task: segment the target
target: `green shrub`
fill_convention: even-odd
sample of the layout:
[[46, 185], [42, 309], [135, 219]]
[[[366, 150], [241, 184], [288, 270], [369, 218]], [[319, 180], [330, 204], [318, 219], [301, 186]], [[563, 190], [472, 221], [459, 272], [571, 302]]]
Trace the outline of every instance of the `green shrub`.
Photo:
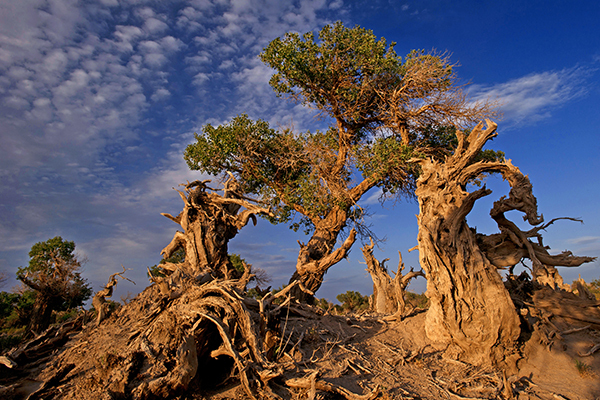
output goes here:
[[415, 307], [423, 309], [427, 309], [429, 306], [429, 300], [425, 294], [424, 293], [418, 294], [411, 292], [406, 292], [405, 296], [408, 303]]
[[594, 280], [589, 283], [588, 286], [590, 292], [595, 295], [596, 299], [600, 300], [600, 278], [595, 280]]
[[21, 342], [23, 338], [23, 334], [24, 330], [22, 329], [19, 331], [11, 334], [5, 333], [0, 334], [0, 353], [4, 353], [12, 348], [16, 346]]
[[335, 298], [341, 303], [341, 308], [346, 312], [356, 312], [360, 311], [367, 310], [369, 306], [369, 297], [361, 295], [359, 292], [353, 291], [347, 291], [346, 293], [340, 294]]

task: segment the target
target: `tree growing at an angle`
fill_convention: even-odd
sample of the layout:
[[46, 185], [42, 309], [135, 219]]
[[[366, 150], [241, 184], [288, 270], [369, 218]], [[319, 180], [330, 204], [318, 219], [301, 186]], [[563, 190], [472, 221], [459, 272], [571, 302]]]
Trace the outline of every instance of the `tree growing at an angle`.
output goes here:
[[92, 290], [85, 279], [80, 275], [81, 265], [75, 253], [75, 243], [58, 236], [43, 242], [39, 242], [33, 245], [29, 253], [30, 260], [27, 267], [20, 267], [17, 272], [17, 279], [36, 292], [36, 296], [28, 329], [29, 332], [41, 333], [50, 325], [52, 312], [81, 306], [92, 295]]
[[[384, 196], [412, 196], [419, 167], [407, 161], [415, 157], [443, 157], [452, 147], [455, 136], [445, 126], [465, 126], [493, 113], [493, 104], [470, 102], [456, 80], [451, 63], [446, 55], [414, 50], [402, 59], [394, 50], [395, 43], [388, 44], [384, 38], [379, 39], [369, 30], [358, 27], [348, 28], [338, 22], [322, 28], [316, 41], [312, 32], [301, 35], [289, 33], [272, 41], [258, 57], [275, 71], [269, 83], [278, 96], [317, 110], [329, 126], [327, 130], [298, 132], [288, 129], [275, 130], [264, 120], [254, 120], [243, 114], [220, 126], [205, 125], [194, 143], [186, 147], [185, 158], [190, 168], [215, 175], [234, 174], [245, 192], [259, 197], [271, 210], [274, 216], [268, 218], [275, 223], [290, 223], [293, 229], [303, 227], [311, 237], [306, 244], [301, 243], [295, 271], [290, 281], [298, 280], [313, 293], [319, 288], [328, 269], [346, 256], [358, 233], [364, 232], [363, 210], [357, 203], [371, 188], [380, 187]], [[345, 240], [335, 249], [339, 234], [346, 228], [351, 228]], [[305, 297], [299, 289], [295, 297]]]

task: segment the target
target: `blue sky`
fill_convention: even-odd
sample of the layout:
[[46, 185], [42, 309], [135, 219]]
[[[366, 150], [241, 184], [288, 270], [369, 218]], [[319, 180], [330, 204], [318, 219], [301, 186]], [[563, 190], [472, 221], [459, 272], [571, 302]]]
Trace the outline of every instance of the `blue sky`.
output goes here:
[[[202, 176], [187, 169], [182, 157], [183, 150], [205, 123], [222, 124], [241, 112], [267, 120], [274, 126], [292, 123], [299, 130], [321, 128], [312, 111], [276, 98], [267, 83], [271, 72], [256, 56], [270, 41], [290, 31], [304, 33], [341, 19], [348, 27], [358, 24], [396, 43], [399, 56], [415, 48], [450, 52], [452, 61], [460, 64], [456, 71], [474, 99], [488, 96], [502, 102], [504, 115], [491, 147], [503, 151], [532, 181], [540, 209], [547, 219], [563, 216], [581, 217], [586, 224], [562, 221], [549, 228], [544, 240], [555, 252], [568, 249], [579, 255], [600, 256], [599, 180], [600, 72], [600, 36], [597, 25], [600, 3], [593, 1], [352, 1], [210, 0], [166, 1], [122, 0], [76, 1], [3, 0], [0, 5], [0, 268], [12, 278], [3, 289], [11, 289], [15, 270], [28, 262], [27, 253], [33, 244], [58, 235], [76, 242], [80, 255], [88, 259], [83, 273], [96, 290], [124, 265], [137, 285], [121, 282], [115, 296], [142, 290], [147, 284], [144, 267], [158, 263], [160, 250], [168, 244], [178, 226], [159, 213], [177, 214], [183, 205], [173, 186]], [[248, 226], [231, 242], [230, 249], [270, 274], [276, 287], [286, 282], [293, 272], [298, 249], [297, 240], [306, 241], [304, 235], [259, 219], [258, 227]], [[418, 266], [418, 254], [406, 252], [416, 244], [416, 203], [408, 201], [378, 205], [374, 191], [361, 202], [371, 207], [373, 230], [387, 241], [374, 251], [378, 259], [389, 258], [394, 270], [401, 250], [407, 266]], [[331, 269], [318, 296], [334, 299], [337, 294], [352, 289], [371, 294], [372, 286], [357, 241], [349, 258]], [[487, 234], [497, 230], [488, 215], [492, 202], [508, 192], [506, 183], [491, 177], [487, 185], [495, 192], [478, 203], [468, 222]], [[587, 280], [600, 277], [598, 261], [577, 269], [560, 269], [569, 284], [580, 273]], [[424, 291], [425, 281], [420, 278], [411, 288]]]

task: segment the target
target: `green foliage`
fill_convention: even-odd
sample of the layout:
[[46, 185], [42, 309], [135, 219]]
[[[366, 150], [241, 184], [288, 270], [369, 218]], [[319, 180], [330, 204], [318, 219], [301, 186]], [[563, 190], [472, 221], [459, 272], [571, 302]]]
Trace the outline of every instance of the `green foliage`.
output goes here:
[[4, 321], [4, 319], [11, 315], [15, 310], [21, 296], [20, 294], [16, 293], [0, 292], [0, 320]]
[[55, 315], [55, 322], [58, 323], [63, 323], [72, 319], [79, 315], [80, 311], [80, 310], [76, 308], [74, 308], [64, 311], [57, 312]]
[[315, 299], [316, 301], [315, 305], [324, 310], [327, 311], [335, 310], [337, 312], [336, 307], [341, 308], [341, 307], [335, 305], [324, 298], [320, 298], [322, 299]]
[[[317, 37], [311, 32], [305, 34], [289, 33], [272, 41], [258, 57], [275, 71], [269, 83], [277, 95], [314, 108], [332, 119], [331, 127], [323, 132], [294, 132], [290, 129], [273, 130], [264, 120], [253, 120], [246, 114], [236, 116], [229, 122], [219, 126], [205, 125], [195, 142], [186, 147], [184, 157], [190, 169], [224, 177], [227, 171], [236, 175], [242, 192], [256, 195], [269, 206], [275, 217], [267, 217], [272, 223], [291, 222], [291, 228], [309, 233], [334, 210], [348, 211], [371, 187], [381, 187], [385, 195], [412, 196], [420, 169], [409, 160], [419, 157], [446, 157], [457, 146], [456, 129], [447, 127], [457, 121], [468, 124], [490, 114], [490, 106], [486, 103], [480, 106], [467, 102], [459, 86], [454, 85], [453, 70], [447, 58], [419, 50], [412, 51], [403, 59], [395, 53], [394, 44], [378, 38], [369, 30], [359, 27], [347, 28], [340, 22], [325, 26]], [[482, 158], [491, 158], [493, 154], [483, 153]]]
[[56, 260], [61, 260], [65, 263], [77, 262], [74, 254], [75, 244], [73, 241], [65, 241], [59, 235], [44, 242], [39, 242], [33, 245], [29, 253], [30, 260], [28, 267], [24, 268], [20, 267], [16, 275], [22, 275], [28, 272], [33, 273], [37, 272], [52, 273], [56, 272], [57, 265]]
[[358, 130], [368, 126], [378, 118], [378, 114], [383, 110], [381, 93], [399, 84], [405, 71], [401, 58], [397, 56], [393, 48], [394, 42], [389, 47], [385, 39], [378, 40], [372, 31], [357, 26], [350, 29], [338, 22], [333, 25], [326, 25], [319, 34], [319, 43], [315, 42], [314, 34], [310, 32], [301, 36], [295, 33], [288, 33], [284, 37], [273, 40], [260, 56], [261, 60], [276, 70], [269, 83], [279, 96], [286, 95], [305, 105], [310, 105], [334, 117], [340, 118]]
[[79, 272], [81, 265], [74, 253], [75, 243], [71, 241], [66, 241], [58, 236], [43, 242], [39, 242], [33, 245], [29, 253], [30, 259], [28, 267], [19, 267], [17, 273], [17, 279], [46, 298], [61, 299], [57, 302], [53, 302], [53, 308], [58, 311], [65, 310], [81, 305], [92, 296], [92, 289]]
[[407, 161], [420, 156], [413, 147], [402, 144], [400, 138], [395, 136], [383, 137], [374, 139], [369, 146], [356, 147], [356, 166], [361, 173], [363, 177], [372, 179], [377, 182], [376, 186], [382, 188], [384, 194], [389, 194], [393, 195], [399, 192], [411, 194], [419, 171], [417, 165]]
[[309, 162], [302, 149], [304, 141], [302, 136], [297, 136], [288, 131], [276, 133], [264, 120], [253, 121], [245, 114], [234, 117], [230, 123], [215, 127], [209, 124], [203, 127], [203, 135], [196, 135], [196, 142], [188, 146], [183, 155], [190, 169], [216, 175], [229, 171], [236, 174], [243, 192], [258, 195], [268, 202], [276, 216], [271, 222], [287, 221], [291, 219], [293, 210], [290, 205], [305, 203], [313, 198], [309, 194], [314, 192], [314, 181], [312, 185], [308, 170]]
[[425, 294], [423, 293], [418, 294], [413, 292], [406, 292], [405, 295], [406, 301], [412, 305], [413, 306], [418, 308], [425, 309], [429, 307], [429, 300]]
[[33, 290], [27, 289], [29, 290], [24, 290], [19, 293], [17, 293], [19, 297], [16, 301], [14, 311], [7, 317], [6, 322], [8, 327], [17, 327], [26, 325], [31, 317], [31, 315], [37, 295], [37, 293]]
[[148, 267], [150, 273], [146, 273], [147, 277], [150, 278], [150, 274], [155, 277], [164, 277], [165, 275], [162, 270], [160, 266], [166, 263], [182, 263], [185, 259], [185, 251], [182, 247], [174, 252], [172, 256], [166, 259], [161, 259], [159, 264]]
[[162, 267], [161, 269], [160, 264], [151, 266], [148, 267], [149, 273], [147, 270], [146, 274], [148, 278], [153, 277], [164, 277], [165, 275], [163, 272]]
[[579, 360], [575, 360], [575, 366], [578, 371], [579, 375], [583, 377], [594, 376], [593, 370], [591, 366], [588, 364]]
[[263, 297], [256, 288], [252, 288], [248, 290], [246, 294], [247, 297], [252, 298], [259, 300]]
[[0, 353], [4, 353], [8, 350], [20, 344], [23, 339], [23, 331], [7, 333], [0, 333]]
[[239, 254], [228, 254], [229, 260], [234, 268], [239, 272], [242, 273], [245, 271], [244, 265], [243, 265], [245, 261]]
[[362, 296], [359, 292], [353, 291], [348, 291], [345, 293], [339, 294], [336, 298], [341, 304], [342, 309], [346, 312], [356, 312], [368, 309], [369, 305], [369, 296]]
[[593, 280], [588, 284], [588, 288], [591, 293], [596, 297], [596, 299], [600, 300], [600, 277], [599, 279]]
[[20, 293], [0, 292], [0, 353], [1, 353], [19, 344], [23, 339], [25, 328], [29, 321], [36, 295], [34, 291], [30, 290], [26, 290]]

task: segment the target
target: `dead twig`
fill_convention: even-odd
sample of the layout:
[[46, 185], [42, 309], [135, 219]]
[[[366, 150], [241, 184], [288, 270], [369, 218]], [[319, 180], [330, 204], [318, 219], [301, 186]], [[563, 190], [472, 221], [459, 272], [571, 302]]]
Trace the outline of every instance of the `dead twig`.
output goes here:
[[585, 357], [590, 356], [597, 351], [600, 350], [600, 343], [595, 345], [587, 352], [582, 354], [583, 353], [579, 353], [579, 354], [581, 357]]
[[583, 327], [570, 329], [562, 332], [560, 332], [561, 337], [563, 335], [579, 332], [587, 329], [591, 327], [591, 325], [587, 325]]

